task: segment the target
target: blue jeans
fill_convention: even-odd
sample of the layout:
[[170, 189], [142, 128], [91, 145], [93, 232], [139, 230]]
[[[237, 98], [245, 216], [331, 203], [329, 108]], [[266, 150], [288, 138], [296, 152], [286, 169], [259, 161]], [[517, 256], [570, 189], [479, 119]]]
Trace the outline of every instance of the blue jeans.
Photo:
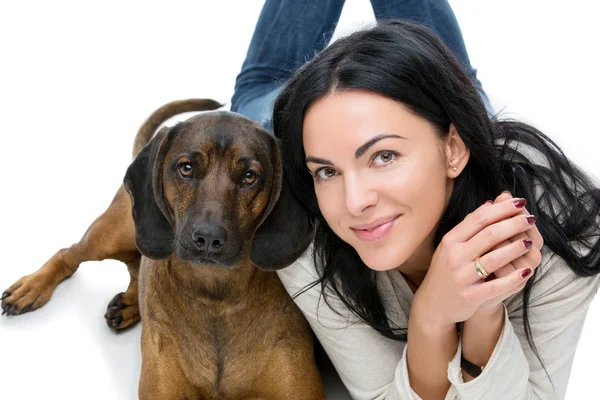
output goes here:
[[[242, 69], [237, 78], [231, 105], [231, 110], [251, 118], [272, 132], [272, 113], [274, 102], [286, 80], [316, 53], [325, 48], [328, 44], [342, 11], [344, 0], [266, 0], [257, 23]], [[433, 30], [453, 51], [478, 89], [489, 111], [491, 111], [488, 100], [476, 75], [476, 70], [471, 66], [460, 28], [453, 12], [447, 0], [370, 0], [377, 20], [386, 19], [406, 19], [421, 23]]]

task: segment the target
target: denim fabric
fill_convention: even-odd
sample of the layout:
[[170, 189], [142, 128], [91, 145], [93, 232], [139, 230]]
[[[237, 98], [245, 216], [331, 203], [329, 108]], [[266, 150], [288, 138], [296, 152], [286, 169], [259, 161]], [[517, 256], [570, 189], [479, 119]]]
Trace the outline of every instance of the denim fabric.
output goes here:
[[[344, 0], [266, 0], [260, 15], [241, 71], [237, 77], [230, 109], [256, 121], [272, 132], [272, 111], [274, 102], [285, 81], [317, 52], [325, 48], [332, 36], [342, 11]], [[447, 0], [371, 0], [371, 4], [377, 20], [396, 18], [411, 20], [425, 25], [434, 31], [454, 52], [477, 87], [490, 113], [492, 109], [479, 81], [476, 76], [476, 70], [471, 67], [461, 31], [454, 14]]]

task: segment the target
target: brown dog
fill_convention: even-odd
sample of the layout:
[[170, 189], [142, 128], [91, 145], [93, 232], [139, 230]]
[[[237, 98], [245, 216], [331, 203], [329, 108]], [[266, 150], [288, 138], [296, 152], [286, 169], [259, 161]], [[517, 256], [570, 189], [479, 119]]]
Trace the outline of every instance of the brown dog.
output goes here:
[[58, 283], [74, 273], [82, 261], [116, 259], [127, 264], [131, 279], [127, 291], [116, 295], [109, 304], [105, 318], [111, 328], [119, 330], [132, 326], [142, 318], [142, 367], [138, 396], [143, 399], [323, 399], [324, 394], [314, 359], [310, 328], [273, 271], [291, 264], [308, 246], [312, 237], [312, 226], [282, 178], [282, 167], [276, 140], [257, 124], [241, 115], [224, 111], [202, 113], [171, 128], [163, 128], [152, 138], [154, 132], [167, 118], [186, 111], [213, 110], [221, 106], [212, 100], [189, 100], [167, 104], [155, 112], [139, 130], [134, 146], [135, 160], [128, 169], [124, 181], [108, 210], [92, 224], [79, 243], [59, 251], [38, 271], [17, 281], [2, 295], [2, 308], [9, 316], [36, 310], [47, 302]]

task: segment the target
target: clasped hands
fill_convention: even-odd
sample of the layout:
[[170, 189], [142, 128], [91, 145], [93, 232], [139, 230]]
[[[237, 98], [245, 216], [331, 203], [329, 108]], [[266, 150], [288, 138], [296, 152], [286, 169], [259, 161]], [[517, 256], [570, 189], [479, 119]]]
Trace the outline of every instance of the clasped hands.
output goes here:
[[[444, 329], [477, 316], [496, 313], [503, 308], [502, 301], [523, 289], [542, 259], [541, 251], [543, 239], [535, 224], [536, 218], [527, 211], [525, 199], [515, 198], [508, 192], [504, 192], [492, 202], [487, 202], [471, 213], [459, 224], [444, 236], [434, 253], [430, 267], [414, 298], [410, 315], [430, 327]], [[488, 275], [484, 280], [474, 265], [477, 260]]]

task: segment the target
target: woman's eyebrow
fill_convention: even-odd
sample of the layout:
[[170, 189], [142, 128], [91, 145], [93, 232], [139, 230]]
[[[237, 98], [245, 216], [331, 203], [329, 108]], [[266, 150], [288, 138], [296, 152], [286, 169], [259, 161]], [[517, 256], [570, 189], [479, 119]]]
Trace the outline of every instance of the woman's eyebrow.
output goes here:
[[313, 163], [325, 165], [332, 165], [334, 164], [330, 161], [326, 159], [309, 156], [305, 159], [306, 164], [307, 163]]
[[[379, 141], [387, 138], [391, 138], [406, 139], [405, 137], [399, 135], [391, 134], [381, 134], [374, 137], [358, 148], [355, 153], [355, 158], [359, 158], [372, 146]], [[306, 163], [314, 163], [324, 165], [334, 165], [331, 161], [322, 158], [307, 156], [305, 160]]]
[[405, 137], [399, 135], [391, 134], [381, 134], [374, 137], [358, 148], [355, 153], [355, 158], [357, 159], [361, 157], [369, 148], [379, 141], [383, 139], [389, 138], [393, 138], [406, 139]]

